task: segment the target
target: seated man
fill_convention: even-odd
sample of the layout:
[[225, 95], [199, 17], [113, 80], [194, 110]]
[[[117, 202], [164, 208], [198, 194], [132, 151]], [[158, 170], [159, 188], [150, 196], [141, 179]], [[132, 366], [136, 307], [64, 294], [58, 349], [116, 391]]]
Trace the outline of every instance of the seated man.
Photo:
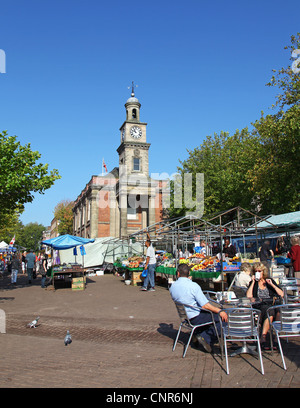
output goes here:
[[[218, 333], [220, 333], [220, 326], [219, 319], [217, 315], [220, 309], [210, 304], [208, 300], [203, 293], [201, 287], [196, 283], [189, 279], [189, 268], [187, 264], [179, 264], [177, 271], [179, 277], [178, 280], [173, 283], [170, 288], [170, 293], [173, 300], [185, 304], [192, 306], [200, 307], [205, 310], [199, 310], [191, 308], [186, 308], [188, 318], [193, 325], [212, 322], [212, 317], [210, 313], [205, 311], [206, 309], [216, 314], [214, 316]], [[215, 332], [213, 324], [198, 329], [202, 332], [196, 331], [195, 332], [198, 343], [208, 352], [212, 351], [212, 346], [217, 340], [217, 336]], [[223, 321], [227, 321], [227, 314], [221, 311], [220, 315]]]

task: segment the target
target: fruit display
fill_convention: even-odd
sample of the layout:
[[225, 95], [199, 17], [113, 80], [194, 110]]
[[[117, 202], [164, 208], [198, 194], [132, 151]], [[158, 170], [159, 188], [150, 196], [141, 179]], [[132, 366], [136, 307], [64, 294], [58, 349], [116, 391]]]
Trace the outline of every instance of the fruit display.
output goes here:
[[143, 262], [144, 260], [144, 258], [140, 256], [133, 256], [127, 259], [129, 260], [127, 261], [132, 262]]
[[142, 264], [138, 261], [131, 261], [128, 263], [128, 267], [131, 268], [140, 268], [138, 267], [143, 266], [143, 264]]
[[219, 261], [217, 257], [209, 256], [205, 256], [202, 254], [193, 254], [193, 255], [186, 259], [185, 258], [181, 258], [179, 259], [179, 263], [184, 263], [190, 266], [191, 270], [195, 271], [200, 270], [204, 270], [210, 268], [212, 268], [219, 265]]

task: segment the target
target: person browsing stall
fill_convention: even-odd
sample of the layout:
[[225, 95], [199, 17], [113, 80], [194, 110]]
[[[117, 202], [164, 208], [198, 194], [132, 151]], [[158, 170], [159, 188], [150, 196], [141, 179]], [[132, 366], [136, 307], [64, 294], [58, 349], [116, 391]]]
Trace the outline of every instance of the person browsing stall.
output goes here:
[[147, 247], [146, 258], [146, 263], [144, 267], [144, 270], [148, 270], [147, 272], [147, 276], [145, 277], [143, 285], [141, 289], [143, 291], [147, 291], [148, 289], [149, 283], [150, 285], [149, 291], [155, 291], [155, 274], [156, 260], [155, 251], [149, 239], [148, 238], [144, 245]]
[[268, 260], [270, 259], [274, 259], [274, 253], [270, 247], [270, 241], [268, 240], [266, 240], [262, 245], [260, 249], [259, 250], [259, 255], [260, 261], [267, 265]]
[[186, 312], [191, 324], [195, 325], [212, 322], [211, 325], [205, 327], [203, 331], [199, 332], [195, 331], [195, 335], [198, 342], [207, 352], [212, 352], [212, 346], [217, 340], [217, 336], [214, 329], [211, 313], [207, 312], [208, 311], [213, 312], [217, 330], [220, 334], [220, 323], [218, 315], [219, 311], [223, 321], [227, 321], [227, 314], [224, 312], [220, 312], [221, 309], [212, 305], [203, 293], [201, 288], [197, 283], [192, 281], [189, 277], [190, 270], [187, 264], [180, 264], [177, 269], [177, 273], [179, 277], [171, 286], [169, 290], [172, 298], [174, 302], [179, 302], [190, 306], [201, 307], [201, 311], [192, 308], [186, 307]]
[[299, 237], [295, 236], [293, 236], [290, 241], [291, 245], [291, 248], [287, 255], [287, 257], [291, 259], [294, 272], [294, 277], [298, 279], [300, 279], [300, 241]]

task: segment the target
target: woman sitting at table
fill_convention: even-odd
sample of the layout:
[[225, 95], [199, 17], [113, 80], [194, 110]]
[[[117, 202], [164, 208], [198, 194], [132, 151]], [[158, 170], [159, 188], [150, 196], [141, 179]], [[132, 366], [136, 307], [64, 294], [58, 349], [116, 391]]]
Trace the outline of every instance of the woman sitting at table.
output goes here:
[[[283, 298], [284, 293], [278, 286], [274, 280], [268, 277], [268, 270], [266, 266], [261, 263], [257, 263], [253, 269], [252, 275], [252, 279], [248, 287], [247, 294], [246, 294], [248, 298], [259, 298], [262, 302], [266, 299], [277, 297]], [[253, 307], [261, 310], [261, 318], [262, 330], [261, 341], [262, 349], [267, 350], [269, 348], [266, 342], [266, 336], [270, 328], [269, 321], [267, 315], [267, 310], [271, 305], [265, 304], [257, 304]], [[275, 318], [276, 313], [273, 308], [270, 312], [270, 319], [272, 322]], [[274, 348], [277, 348], [277, 344], [274, 342]]]
[[237, 275], [235, 281], [235, 285], [242, 288], [247, 289], [249, 284], [250, 283], [252, 279], [251, 278], [252, 267], [250, 264], [250, 263], [245, 262], [241, 264], [240, 271]]

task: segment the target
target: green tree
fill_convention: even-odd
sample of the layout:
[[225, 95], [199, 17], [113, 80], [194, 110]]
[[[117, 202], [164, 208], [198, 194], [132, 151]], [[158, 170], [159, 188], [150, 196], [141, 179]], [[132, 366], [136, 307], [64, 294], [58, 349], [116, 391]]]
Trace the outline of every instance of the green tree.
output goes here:
[[54, 216], [55, 218], [58, 222], [58, 233], [61, 235], [68, 234], [72, 234], [73, 232], [73, 212], [72, 210], [74, 205], [73, 201], [67, 200], [63, 200], [57, 204], [54, 210]]
[[299, 55], [300, 45], [300, 32], [295, 36], [291, 36], [291, 41], [290, 45], [284, 47], [284, 49], [289, 50], [290, 58], [289, 57], [290, 62], [289, 65], [278, 70], [273, 70], [274, 74], [271, 79], [267, 86], [273, 86], [277, 87], [282, 91], [277, 95], [275, 104], [273, 107], [279, 106], [280, 109], [300, 104], [300, 88], [299, 61], [300, 53]]
[[35, 223], [29, 223], [25, 225], [17, 218], [12, 224], [9, 228], [3, 228], [0, 232], [0, 240], [4, 240], [5, 242], [9, 243], [13, 236], [15, 236], [15, 246], [27, 249], [27, 250], [32, 249], [35, 251], [39, 250], [40, 243], [42, 239], [43, 232], [47, 228], [41, 224]]
[[[277, 97], [276, 103], [273, 107], [279, 107], [279, 111], [272, 115], [262, 116], [252, 124], [253, 128], [250, 133], [247, 128], [237, 132], [232, 136], [225, 132], [208, 136], [200, 146], [190, 151], [188, 159], [180, 163], [178, 171], [182, 176], [186, 173], [204, 173], [204, 216], [224, 211], [237, 206], [263, 214], [273, 213], [277, 214], [292, 211], [299, 210], [300, 182], [299, 175], [300, 163], [300, 75], [291, 63], [288, 67], [280, 69], [267, 85], [280, 87], [281, 92]], [[169, 212], [170, 216], [184, 215], [188, 208], [176, 208], [174, 201], [174, 182], [171, 186], [171, 207]], [[291, 37], [291, 45], [284, 47], [290, 51], [290, 62], [294, 63], [292, 52], [300, 49], [300, 33]]]
[[[31, 249], [36, 252], [38, 251], [40, 247], [40, 243], [42, 239], [43, 233], [44, 230], [45, 232], [46, 227], [41, 224], [36, 223], [30, 223], [26, 224], [23, 228], [23, 235], [22, 239], [19, 243], [20, 245], [24, 247], [28, 250]], [[17, 239], [16, 242], [17, 244]]]
[[254, 132], [260, 140], [262, 146], [253, 168], [248, 174], [252, 185], [251, 189], [256, 195], [257, 199], [260, 204], [261, 212], [266, 213], [272, 213], [276, 214], [298, 210], [300, 203], [300, 182], [299, 178], [300, 168], [300, 106], [294, 105], [285, 112], [281, 111], [278, 115], [267, 115], [254, 123], [255, 128]]
[[11, 239], [15, 232], [16, 225], [18, 221], [18, 215], [17, 211], [10, 211], [2, 215], [1, 219], [0, 232], [0, 241], [4, 240], [6, 242]]
[[300, 203], [300, 182], [299, 178], [300, 164], [300, 75], [292, 64], [295, 60], [292, 56], [292, 52], [296, 50], [300, 50], [300, 32], [296, 36], [292, 36], [290, 45], [285, 47], [290, 53], [290, 62], [289, 66], [276, 71], [277, 75], [272, 77], [270, 82], [266, 85], [278, 87], [282, 92], [276, 96], [276, 103], [273, 107], [279, 107], [279, 111], [272, 115], [263, 116], [258, 120], [254, 122], [254, 135], [260, 140], [261, 148], [256, 163], [249, 177], [252, 184], [251, 190], [256, 192], [257, 199], [260, 203], [261, 211], [265, 213], [281, 213], [298, 210]]
[[[237, 130], [232, 136], [225, 132], [206, 137], [201, 145], [193, 150], [188, 151], [189, 155], [188, 159], [184, 161], [180, 161], [181, 167], [176, 168], [183, 179], [185, 173], [191, 173], [195, 182], [195, 173], [204, 173], [204, 217], [233, 207], [240, 206], [246, 209], [253, 209], [255, 204], [253, 200], [254, 195], [252, 191], [248, 173], [255, 163], [257, 151], [260, 147], [256, 137], [246, 128], [241, 131]], [[186, 206], [178, 210], [174, 204], [174, 184], [172, 187], [170, 216], [174, 216], [183, 215], [187, 210]], [[194, 185], [194, 199], [196, 186]]]
[[16, 210], [20, 212], [24, 211], [24, 204], [33, 201], [33, 193], [37, 192], [42, 194], [54, 184], [55, 180], [60, 178], [58, 171], [55, 169], [49, 172], [47, 164], [38, 163], [41, 156], [38, 151], [32, 151], [29, 144], [22, 146], [17, 140], [17, 136], [8, 136], [7, 132], [3, 131], [0, 135], [0, 226], [2, 225], [2, 219], [4, 215]]

